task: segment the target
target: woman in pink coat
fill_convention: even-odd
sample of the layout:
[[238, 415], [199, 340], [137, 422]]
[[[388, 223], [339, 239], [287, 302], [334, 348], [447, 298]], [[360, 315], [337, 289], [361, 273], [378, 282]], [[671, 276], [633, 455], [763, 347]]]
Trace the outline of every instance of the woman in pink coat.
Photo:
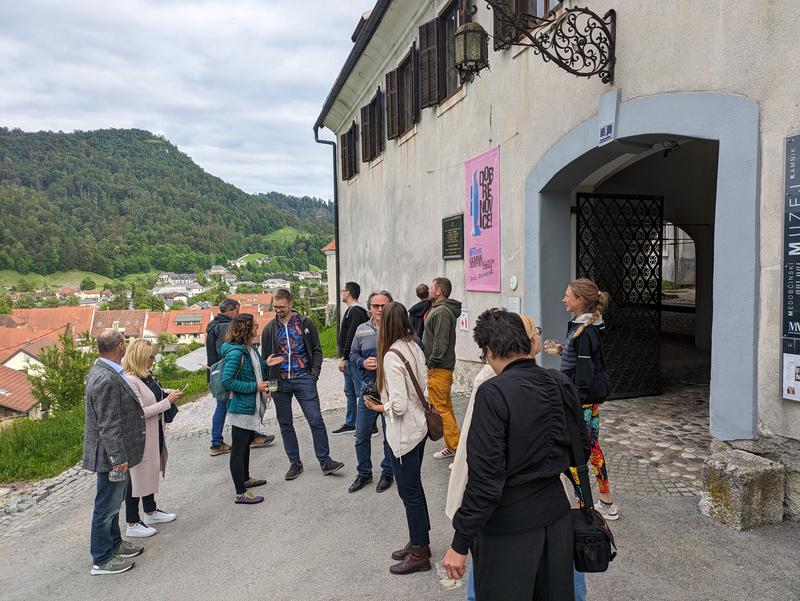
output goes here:
[[[167, 459], [167, 451], [164, 439], [163, 414], [170, 408], [172, 403], [182, 396], [182, 391], [164, 391], [150, 372], [155, 359], [155, 347], [149, 340], [137, 339], [130, 344], [122, 361], [127, 380], [139, 399], [144, 411], [146, 436], [144, 453], [141, 463], [131, 468], [126, 495], [126, 519], [127, 523], [126, 536], [131, 537], [150, 537], [158, 531], [151, 524], [171, 522], [177, 518], [175, 514], [160, 510], [156, 507], [155, 496], [159, 489], [159, 472], [164, 473]], [[144, 513], [144, 521], [139, 519], [139, 501], [141, 497]]]

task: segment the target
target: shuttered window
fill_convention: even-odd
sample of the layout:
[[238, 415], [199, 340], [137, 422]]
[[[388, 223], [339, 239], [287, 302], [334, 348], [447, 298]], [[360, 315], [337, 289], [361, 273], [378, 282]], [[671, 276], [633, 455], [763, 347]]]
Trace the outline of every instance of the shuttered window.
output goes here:
[[398, 80], [398, 68], [387, 73], [386, 78], [386, 113], [387, 139], [393, 139], [398, 137], [400, 133], [399, 118], [399, 103]]
[[398, 67], [397, 72], [398, 96], [399, 130], [399, 136], [410, 130], [417, 121], [418, 111], [418, 99], [416, 59], [416, 46], [413, 44], [411, 49]]
[[[545, 17], [560, 5], [561, 0], [497, 0], [499, 4], [510, 14], [515, 16], [524, 15], [531, 15], [535, 17]], [[522, 32], [516, 29], [511, 22], [495, 10], [494, 15], [494, 49], [499, 50], [510, 46], [509, 40], [516, 41], [522, 38]], [[520, 23], [532, 28], [540, 24], [533, 20], [527, 22], [523, 19]]]
[[358, 125], [353, 121], [351, 128], [340, 137], [341, 163], [341, 168], [342, 180], [347, 180], [351, 179], [358, 174], [358, 160], [357, 156], [358, 142]]
[[368, 162], [378, 157], [382, 152], [384, 148], [383, 127], [383, 94], [379, 88], [370, 103], [361, 108], [361, 125], [362, 129], [361, 134], [362, 162]]
[[463, 22], [460, 4], [459, 0], [455, 0], [443, 10], [438, 19], [439, 43], [439, 68], [440, 76], [439, 80], [440, 94], [440, 101], [449, 97], [461, 88], [461, 82], [455, 67], [455, 48], [454, 35]]
[[439, 44], [438, 19], [434, 19], [419, 27], [419, 59], [420, 103], [421, 109], [437, 105], [440, 99], [439, 90]]

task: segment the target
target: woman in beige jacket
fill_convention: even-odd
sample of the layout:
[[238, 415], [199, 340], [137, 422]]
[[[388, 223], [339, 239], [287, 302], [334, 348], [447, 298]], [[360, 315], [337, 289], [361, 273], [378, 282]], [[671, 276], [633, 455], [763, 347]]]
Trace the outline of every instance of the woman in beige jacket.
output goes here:
[[390, 554], [398, 563], [390, 567], [390, 573], [402, 575], [431, 569], [429, 539], [430, 523], [425, 495], [421, 480], [421, 468], [427, 436], [427, 426], [423, 405], [428, 401], [419, 399], [414, 378], [423, 392], [428, 385], [424, 354], [415, 341], [415, 333], [410, 323], [406, 309], [401, 303], [393, 302], [385, 306], [377, 343], [377, 386], [381, 400], [364, 397], [365, 405], [370, 409], [384, 414], [386, 423], [386, 439], [392, 451], [392, 465], [398, 492], [405, 506], [410, 541], [401, 549]]
[[[159, 489], [159, 474], [164, 472], [167, 460], [167, 451], [164, 439], [163, 413], [169, 409], [172, 403], [182, 396], [182, 392], [177, 390], [169, 391], [163, 390], [152, 375], [151, 370], [155, 357], [155, 347], [152, 342], [144, 339], [137, 339], [130, 344], [123, 359], [123, 365], [127, 381], [137, 396], [142, 406], [145, 419], [145, 447], [142, 461], [131, 469], [126, 494], [126, 537], [149, 537], [157, 532], [153, 524], [170, 522], [176, 519], [176, 514], [157, 509], [155, 495]], [[140, 498], [144, 509], [144, 521], [140, 520], [138, 511]]]

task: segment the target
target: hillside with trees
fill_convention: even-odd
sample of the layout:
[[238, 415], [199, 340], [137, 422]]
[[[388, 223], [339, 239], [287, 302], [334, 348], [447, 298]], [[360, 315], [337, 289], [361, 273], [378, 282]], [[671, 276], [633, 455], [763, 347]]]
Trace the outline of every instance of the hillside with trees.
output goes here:
[[[320, 250], [333, 236], [332, 208], [321, 200], [307, 197], [299, 198], [276, 193], [250, 195], [206, 172], [166, 139], [139, 129], [113, 129], [68, 133], [41, 132], [33, 133], [0, 128], [0, 269], [47, 274], [59, 271], [80, 270], [115, 278], [152, 269], [193, 273], [211, 265], [252, 252], [290, 257], [298, 270], [310, 265], [325, 265]], [[269, 235], [286, 228], [293, 228], [303, 233], [292, 241]]]

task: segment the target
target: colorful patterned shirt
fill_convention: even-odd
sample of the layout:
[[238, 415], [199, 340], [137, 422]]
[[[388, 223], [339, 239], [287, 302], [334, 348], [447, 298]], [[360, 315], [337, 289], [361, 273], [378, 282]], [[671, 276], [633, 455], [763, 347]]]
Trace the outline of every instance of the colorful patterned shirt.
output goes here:
[[301, 321], [297, 313], [292, 314], [287, 324], [282, 323], [278, 335], [278, 354], [284, 358], [280, 366], [281, 379], [292, 379], [308, 372], [306, 367], [309, 363], [309, 356], [304, 343]]

